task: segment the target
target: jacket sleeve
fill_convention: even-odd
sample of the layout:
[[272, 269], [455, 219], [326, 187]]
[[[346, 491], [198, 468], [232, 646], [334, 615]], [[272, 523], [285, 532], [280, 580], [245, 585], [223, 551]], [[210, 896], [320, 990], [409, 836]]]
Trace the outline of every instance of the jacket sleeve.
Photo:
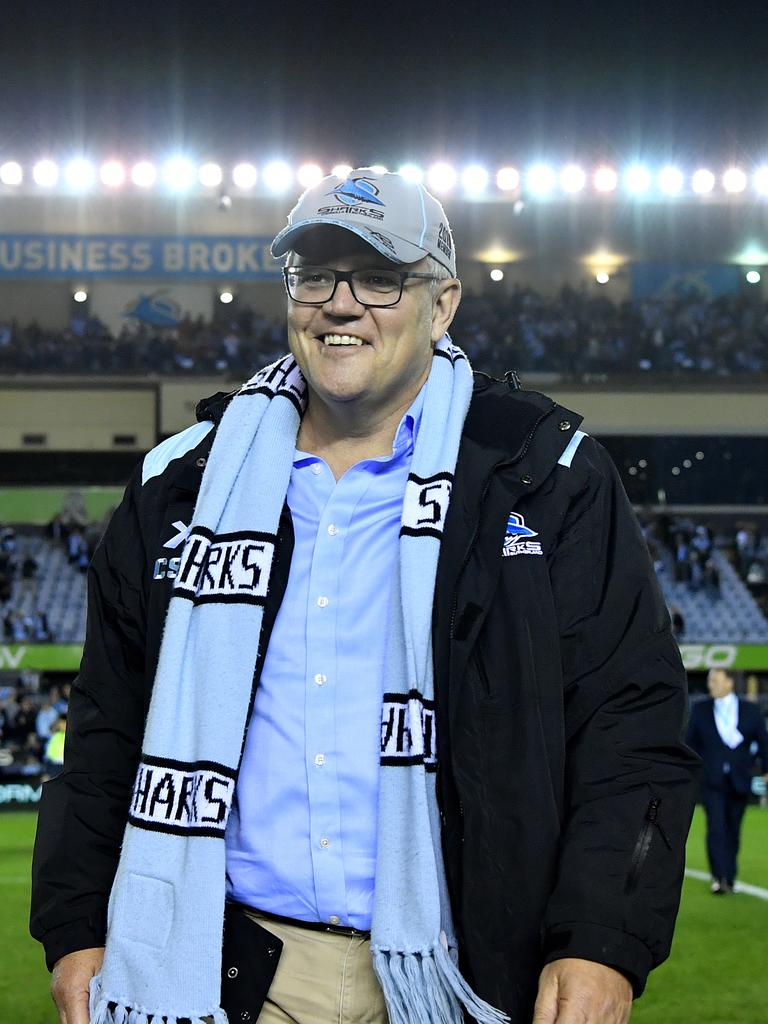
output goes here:
[[636, 996], [642, 992], [649, 971], [668, 957], [683, 878], [685, 845], [695, 800], [695, 783], [699, 758], [682, 743], [687, 707], [686, 678], [665, 605], [640, 528], [609, 456], [591, 439], [583, 442], [573, 467], [586, 481], [573, 499], [558, 536], [550, 569], [560, 629], [565, 693], [565, 809], [558, 872], [545, 917], [544, 959], [578, 957], [611, 965], [629, 976]]
[[79, 674], [73, 685], [69, 704], [63, 772], [43, 786], [32, 866], [31, 934], [43, 944], [49, 969], [63, 954], [105, 944], [107, 903], [116, 868], [127, 815], [128, 802], [141, 747], [148, 683], [145, 674], [145, 552], [137, 505], [142, 478], [137, 470], [93, 557], [88, 576], [88, 605], [86, 639]]

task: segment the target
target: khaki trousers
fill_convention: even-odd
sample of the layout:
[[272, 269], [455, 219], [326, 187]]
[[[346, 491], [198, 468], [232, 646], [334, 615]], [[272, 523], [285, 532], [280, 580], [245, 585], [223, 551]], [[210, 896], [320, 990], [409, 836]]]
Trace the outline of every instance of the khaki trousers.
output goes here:
[[249, 916], [282, 940], [284, 945], [273, 982], [257, 1024], [387, 1024], [388, 1018], [383, 994], [373, 969], [369, 939], [347, 936], [288, 925], [260, 916], [258, 911], [246, 910]]

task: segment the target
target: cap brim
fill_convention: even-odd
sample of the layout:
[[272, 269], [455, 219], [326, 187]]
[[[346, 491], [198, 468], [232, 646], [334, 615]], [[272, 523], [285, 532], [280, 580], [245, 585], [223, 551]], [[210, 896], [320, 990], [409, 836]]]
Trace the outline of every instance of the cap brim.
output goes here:
[[352, 224], [348, 222], [328, 217], [319, 217], [306, 220], [296, 225], [289, 225], [276, 236], [271, 245], [272, 257], [279, 258], [292, 249], [299, 252], [300, 239], [305, 234], [317, 226], [332, 226], [342, 228], [356, 235], [389, 260], [397, 264], [415, 263], [429, 255], [428, 251], [389, 233], [384, 236], [391, 242], [394, 249], [390, 249], [382, 238], [382, 233], [378, 233], [361, 224]]

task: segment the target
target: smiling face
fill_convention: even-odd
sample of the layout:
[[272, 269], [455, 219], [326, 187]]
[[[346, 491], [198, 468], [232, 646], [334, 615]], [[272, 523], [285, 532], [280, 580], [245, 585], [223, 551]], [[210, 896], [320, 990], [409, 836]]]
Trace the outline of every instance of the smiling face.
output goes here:
[[[356, 301], [347, 282], [339, 282], [332, 300], [320, 305], [304, 305], [288, 300], [288, 336], [290, 347], [308, 383], [311, 408], [313, 395], [329, 406], [351, 403], [362, 411], [389, 411], [413, 400], [429, 373], [434, 343], [444, 335], [458, 305], [460, 286], [456, 279], [448, 279], [433, 291], [428, 280], [406, 280], [400, 302], [388, 308], [368, 308]], [[316, 230], [302, 246], [302, 253], [290, 262], [328, 267], [336, 270], [393, 269], [393, 264], [348, 230], [328, 228]], [[429, 274], [427, 259], [397, 268]]]

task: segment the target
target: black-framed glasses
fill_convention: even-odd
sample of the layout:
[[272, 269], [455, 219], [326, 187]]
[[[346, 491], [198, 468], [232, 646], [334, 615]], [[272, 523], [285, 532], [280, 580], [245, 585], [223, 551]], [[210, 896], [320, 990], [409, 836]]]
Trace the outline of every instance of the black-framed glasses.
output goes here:
[[343, 281], [348, 284], [356, 301], [367, 307], [386, 307], [396, 305], [401, 299], [405, 281], [409, 279], [439, 280], [432, 274], [376, 268], [347, 271], [339, 271], [331, 268], [303, 265], [282, 268], [287, 292], [291, 299], [299, 304], [320, 305], [332, 300], [339, 283]]

